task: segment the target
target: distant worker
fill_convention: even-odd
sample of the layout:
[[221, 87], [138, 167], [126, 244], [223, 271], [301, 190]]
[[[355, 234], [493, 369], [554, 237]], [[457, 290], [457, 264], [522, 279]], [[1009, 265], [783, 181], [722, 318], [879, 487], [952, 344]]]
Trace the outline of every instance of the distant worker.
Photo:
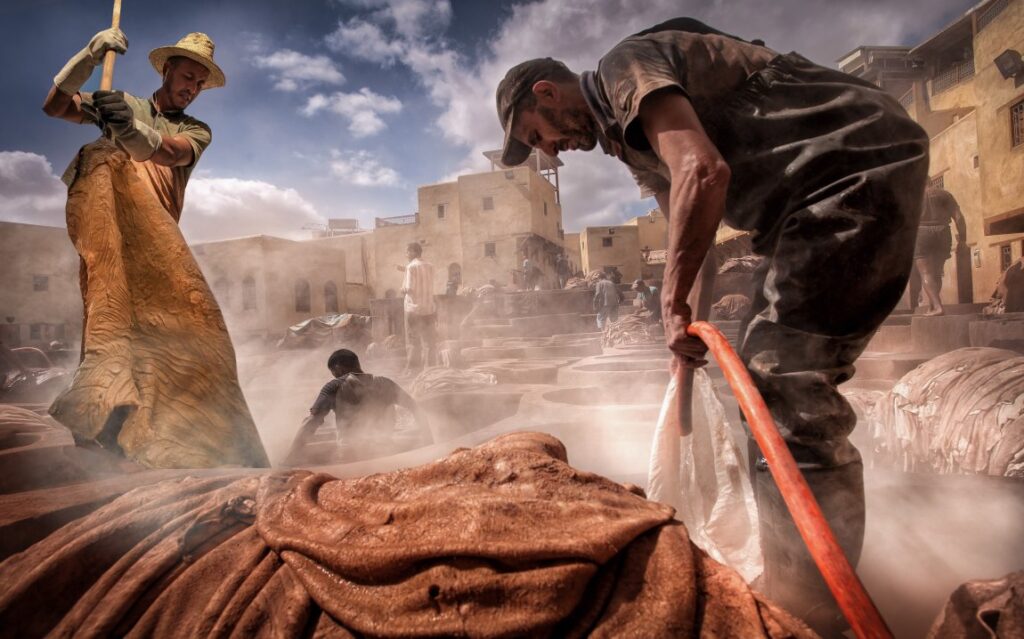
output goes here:
[[657, 288], [647, 285], [643, 279], [637, 279], [632, 286], [632, 290], [636, 292], [641, 307], [651, 313], [651, 322], [661, 322], [661, 303]]
[[598, 329], [603, 330], [607, 324], [618, 320], [618, 307], [621, 300], [621, 295], [616, 285], [608, 278], [608, 274], [603, 270], [599, 272], [593, 300], [594, 308], [597, 313], [596, 321]]
[[568, 280], [570, 273], [570, 266], [568, 258], [564, 252], [558, 254], [556, 259], [555, 266], [558, 284], [558, 289], [564, 289]]
[[522, 274], [525, 290], [534, 290], [538, 281], [540, 273], [538, 269], [524, 252], [524, 258], [522, 264]]
[[421, 368], [436, 365], [436, 309], [433, 290], [434, 270], [432, 264], [422, 259], [422, 247], [417, 241], [407, 245], [407, 256], [410, 261], [404, 268], [405, 275], [402, 290], [404, 302], [407, 356], [406, 374], [413, 374]]
[[923, 209], [915, 244], [914, 255], [915, 265], [918, 282], [912, 280], [910, 290], [912, 304], [918, 304], [918, 283], [928, 305], [922, 314], [928, 316], [942, 315], [944, 311], [940, 296], [942, 288], [944, 264], [951, 254], [952, 242], [950, 223], [954, 223], [957, 230], [957, 251], [966, 246], [966, 224], [959, 206], [953, 195], [941, 187], [929, 186], [925, 192]]
[[349, 349], [340, 349], [330, 355], [327, 365], [334, 378], [323, 386], [293, 442], [284, 463], [289, 466], [304, 464], [309, 459], [326, 461], [334, 456], [311, 454], [305, 449], [331, 409], [335, 412], [336, 435], [342, 446], [357, 450], [369, 445], [383, 433], [393, 434], [396, 423], [395, 405], [410, 410], [423, 432], [429, 432], [429, 424], [416, 402], [397, 384], [388, 378], [363, 372], [357, 355]]

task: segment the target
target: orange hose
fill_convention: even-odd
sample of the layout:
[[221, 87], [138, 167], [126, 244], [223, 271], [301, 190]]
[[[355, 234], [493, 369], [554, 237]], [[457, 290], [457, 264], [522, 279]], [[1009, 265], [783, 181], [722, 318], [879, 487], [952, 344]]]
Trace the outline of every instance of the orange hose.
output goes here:
[[891, 639], [893, 635], [841, 549], [806, 481], [800, 472], [767, 407], [744, 364], [720, 331], [708, 322], [698, 321], [690, 324], [687, 333], [704, 341], [715, 358], [738, 401], [796, 526], [820, 572], [857, 637], [863, 639]]

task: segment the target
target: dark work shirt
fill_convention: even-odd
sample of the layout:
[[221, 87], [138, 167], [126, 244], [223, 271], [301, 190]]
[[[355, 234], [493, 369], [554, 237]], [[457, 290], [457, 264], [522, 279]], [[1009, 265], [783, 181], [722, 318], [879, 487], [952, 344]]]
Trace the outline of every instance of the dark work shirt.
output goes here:
[[604, 134], [601, 144], [606, 153], [616, 156], [629, 166], [644, 198], [669, 190], [670, 172], [652, 150], [644, 137], [637, 118], [642, 100], [651, 93], [663, 89], [675, 90], [688, 97], [700, 117], [702, 109], [714, 109], [715, 104], [743, 84], [752, 73], [763, 68], [777, 54], [772, 50], [717, 33], [704, 34], [670, 30], [631, 36], [619, 43], [600, 60], [596, 73], [585, 72], [581, 79], [583, 93]]
[[959, 206], [955, 198], [946, 190], [936, 187], [928, 187], [925, 192], [924, 205], [920, 226], [948, 226], [950, 221], [954, 219], [959, 210]]
[[[671, 91], [688, 99], [704, 130], [731, 170], [723, 221], [733, 228], [754, 231], [754, 244], [768, 246], [786, 217], [854, 184], [886, 175], [927, 155], [928, 137], [892, 96], [871, 83], [809, 61], [795, 53], [781, 55], [765, 47], [717, 32], [656, 29], [628, 37], [601, 58], [596, 71], [582, 73], [580, 86], [588, 106], [598, 124], [597, 136], [603, 150], [628, 165], [644, 197], [669, 192], [673, 171], [652, 150], [638, 117], [643, 99], [656, 92]], [[861, 206], [852, 195], [848, 206]]]
[[394, 409], [404, 391], [394, 382], [386, 377], [376, 376], [366, 373], [350, 373], [334, 379], [325, 384], [310, 410], [313, 415], [323, 416], [333, 409], [335, 413], [336, 423], [339, 429], [392, 428], [395, 422]]

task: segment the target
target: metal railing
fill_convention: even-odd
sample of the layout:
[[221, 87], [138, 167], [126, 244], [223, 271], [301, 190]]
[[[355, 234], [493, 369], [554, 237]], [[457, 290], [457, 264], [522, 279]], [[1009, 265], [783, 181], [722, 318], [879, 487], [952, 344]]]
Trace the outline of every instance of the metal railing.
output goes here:
[[1008, 6], [1010, 0], [996, 0], [987, 7], [978, 12], [977, 17], [977, 32], [981, 32], [985, 27], [992, 23], [997, 16]]
[[375, 218], [375, 228], [406, 225], [418, 223], [418, 212], [410, 215], [398, 216], [383, 218], [379, 217]]
[[935, 95], [952, 88], [970, 78], [975, 74], [974, 60], [973, 58], [958, 63], [954, 63], [937, 72], [932, 80], [932, 94]]

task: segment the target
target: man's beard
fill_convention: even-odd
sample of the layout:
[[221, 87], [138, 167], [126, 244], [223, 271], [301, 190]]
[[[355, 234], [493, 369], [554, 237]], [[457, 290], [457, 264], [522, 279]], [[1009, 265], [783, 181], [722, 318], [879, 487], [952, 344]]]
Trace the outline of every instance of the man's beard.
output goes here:
[[595, 148], [597, 140], [594, 130], [595, 123], [593, 118], [587, 109], [571, 108], [562, 109], [558, 112], [546, 107], [538, 106], [537, 110], [560, 135], [568, 140], [576, 143], [578, 150], [589, 151]]

